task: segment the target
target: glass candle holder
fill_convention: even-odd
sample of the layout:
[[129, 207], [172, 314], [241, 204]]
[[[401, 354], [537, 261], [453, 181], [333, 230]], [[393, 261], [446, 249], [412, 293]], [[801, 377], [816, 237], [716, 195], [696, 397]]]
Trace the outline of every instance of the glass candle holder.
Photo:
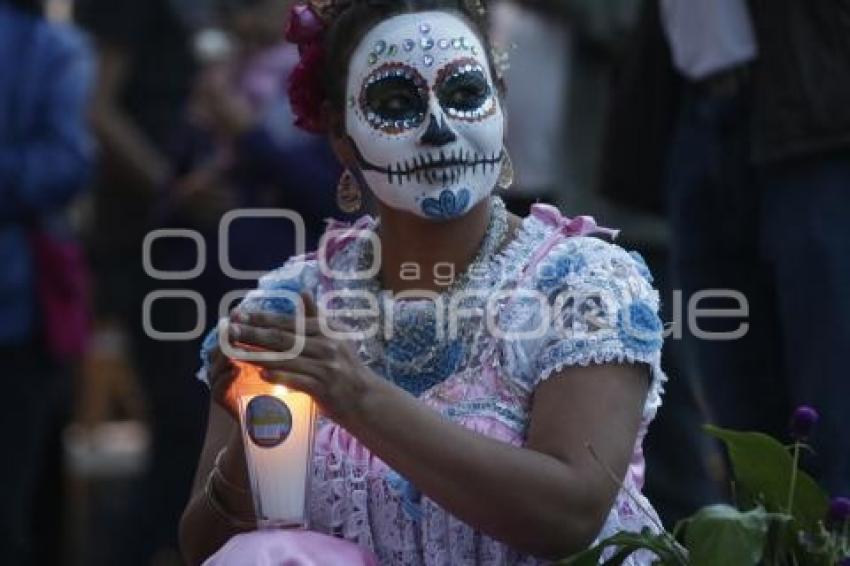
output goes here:
[[308, 523], [308, 500], [315, 418], [315, 404], [309, 395], [267, 382], [261, 378], [257, 367], [245, 362], [236, 362], [239, 372], [231, 391], [231, 397], [238, 410], [246, 459], [258, 528], [306, 528]]

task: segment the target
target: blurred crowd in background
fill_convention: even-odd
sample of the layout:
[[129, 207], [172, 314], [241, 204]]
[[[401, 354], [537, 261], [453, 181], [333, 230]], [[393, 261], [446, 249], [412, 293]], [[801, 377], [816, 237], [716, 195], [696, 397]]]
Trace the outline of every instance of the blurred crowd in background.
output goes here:
[[[218, 227], [223, 214], [234, 209], [288, 208], [305, 217], [308, 247], [315, 246], [327, 217], [345, 218], [334, 203], [340, 170], [325, 140], [296, 130], [286, 97], [286, 78], [298, 59], [297, 48], [282, 41], [288, 0], [0, 0], [0, 344], [6, 400], [0, 432], [5, 463], [0, 469], [0, 553], [4, 564], [180, 565], [176, 525], [189, 494], [206, 422], [208, 395], [195, 378], [200, 338], [156, 341], [144, 331], [143, 303], [152, 291], [165, 291], [149, 308], [149, 325], [161, 332], [187, 333], [198, 324], [197, 304], [185, 298], [168, 298], [168, 291], [191, 289], [207, 304], [206, 326], [213, 324], [222, 295], [254, 284], [226, 276], [219, 262]], [[648, 495], [669, 525], [701, 505], [727, 496], [724, 457], [699, 429], [706, 422], [784, 435], [790, 408], [805, 401], [819, 408], [822, 419], [808, 466], [835, 495], [850, 495], [850, 378], [843, 355], [850, 343], [850, 6], [846, 1], [804, 3], [792, 0], [502, 0], [491, 2], [493, 39], [508, 52], [508, 146], [516, 171], [516, 185], [503, 196], [512, 210], [523, 215], [534, 201], [555, 202], [567, 215], [594, 214], [601, 224], [622, 229], [621, 244], [644, 255], [656, 277], [671, 334], [664, 349], [670, 382], [664, 407], [647, 441]], [[277, 218], [236, 220], [230, 227], [228, 257], [236, 270], [265, 271], [282, 263], [296, 248], [289, 224]], [[204, 270], [183, 281], [150, 276], [142, 267], [143, 242], [152, 229], [191, 229], [204, 236], [205, 248], [186, 238], [157, 239], [148, 251], [159, 272], [192, 271], [204, 252]], [[697, 339], [687, 326], [694, 306], [724, 311], [700, 329], [721, 334], [747, 325], [746, 335], [734, 340]], [[747, 318], [740, 299], [707, 296], [696, 305], [688, 301], [703, 289], [736, 289], [746, 298]]]

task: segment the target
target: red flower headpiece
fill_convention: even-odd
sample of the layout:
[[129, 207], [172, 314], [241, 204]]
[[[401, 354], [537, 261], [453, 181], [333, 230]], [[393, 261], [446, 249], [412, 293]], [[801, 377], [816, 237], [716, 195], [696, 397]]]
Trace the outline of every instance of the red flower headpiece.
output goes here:
[[289, 77], [288, 92], [291, 107], [296, 118], [295, 125], [307, 131], [319, 134], [327, 131], [322, 115], [322, 105], [326, 97], [322, 75], [325, 62], [323, 43], [325, 23], [309, 4], [294, 4], [291, 9], [285, 32], [285, 38], [299, 47], [300, 60]]
[[[293, 70], [289, 79], [288, 92], [296, 126], [313, 133], [324, 133], [327, 129], [322, 113], [322, 107], [326, 97], [322, 73], [325, 67], [325, 55], [323, 45], [325, 32], [330, 23], [358, 0], [306, 0], [292, 6], [285, 30], [285, 38], [299, 47], [300, 61]], [[471, 14], [482, 17], [486, 12], [484, 0], [463, 0], [463, 6]]]

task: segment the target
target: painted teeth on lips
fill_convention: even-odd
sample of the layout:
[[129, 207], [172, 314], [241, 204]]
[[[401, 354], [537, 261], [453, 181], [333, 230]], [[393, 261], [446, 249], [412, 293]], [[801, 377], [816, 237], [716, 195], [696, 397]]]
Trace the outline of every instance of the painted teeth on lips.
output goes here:
[[489, 156], [468, 153], [465, 155], [461, 152], [452, 152], [447, 155], [442, 150], [437, 158], [431, 155], [421, 156], [410, 161], [405, 161], [396, 165], [396, 173], [400, 169], [402, 173], [411, 174], [437, 169], [445, 169], [457, 167], [472, 167], [489, 165], [494, 166], [501, 160], [501, 156], [499, 152], [493, 154]]

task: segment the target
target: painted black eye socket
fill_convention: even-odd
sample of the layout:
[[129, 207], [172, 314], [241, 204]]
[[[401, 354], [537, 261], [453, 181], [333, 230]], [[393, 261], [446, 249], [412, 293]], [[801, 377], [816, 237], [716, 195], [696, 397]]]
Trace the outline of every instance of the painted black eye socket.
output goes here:
[[424, 115], [427, 109], [427, 102], [414, 81], [406, 77], [395, 76], [382, 78], [368, 85], [365, 92], [365, 100], [367, 109], [382, 119], [393, 121], [413, 121], [420, 120]]
[[477, 69], [448, 77], [439, 89], [438, 96], [441, 105], [446, 108], [450, 108], [461, 111], [471, 111], [480, 108], [486, 101], [491, 93], [491, 88], [484, 74]]

